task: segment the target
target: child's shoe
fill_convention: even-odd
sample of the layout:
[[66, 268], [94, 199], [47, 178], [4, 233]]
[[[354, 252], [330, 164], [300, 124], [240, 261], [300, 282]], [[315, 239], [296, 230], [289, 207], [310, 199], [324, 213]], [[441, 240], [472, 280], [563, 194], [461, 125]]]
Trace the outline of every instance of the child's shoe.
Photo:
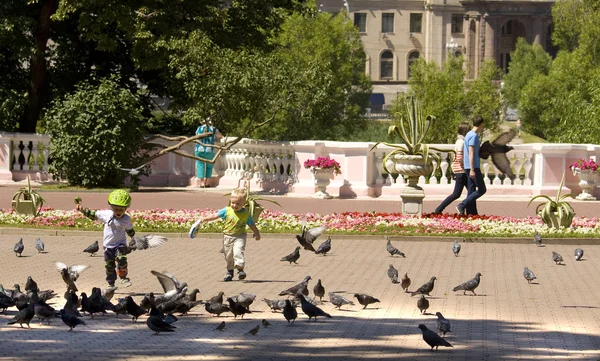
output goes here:
[[246, 274], [243, 270], [239, 269], [241, 270], [238, 270], [238, 278], [239, 280], [243, 280], [245, 279], [247, 275]]
[[223, 280], [226, 282], [232, 281], [233, 277], [233, 270], [228, 270], [226, 275]]
[[122, 280], [121, 278], [121, 283], [123, 286], [124, 287], [130, 287], [132, 284], [129, 278], [123, 278]]
[[108, 287], [115, 287], [115, 283], [113, 282], [108, 282]]

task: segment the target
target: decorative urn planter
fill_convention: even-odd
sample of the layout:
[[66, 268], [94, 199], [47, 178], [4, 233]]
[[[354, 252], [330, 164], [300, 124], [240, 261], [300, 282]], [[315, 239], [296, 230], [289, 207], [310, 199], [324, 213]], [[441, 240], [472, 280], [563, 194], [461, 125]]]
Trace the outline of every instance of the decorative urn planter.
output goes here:
[[577, 196], [576, 199], [583, 200], [597, 200], [593, 195], [594, 188], [596, 187], [598, 176], [597, 172], [590, 169], [586, 169], [582, 170], [578, 168], [574, 168], [573, 173], [579, 177], [580, 181], [578, 184], [582, 189], [582, 193]]
[[330, 183], [331, 177], [335, 170], [334, 168], [315, 168], [317, 167], [311, 169], [314, 177], [314, 183], [317, 188], [317, 192], [312, 196], [316, 198], [329, 199], [334, 198], [326, 192], [326, 188]]
[[423, 200], [425, 196], [424, 190], [419, 186], [417, 184], [420, 176], [426, 176], [432, 173], [434, 169], [434, 167], [431, 161], [427, 162], [424, 159], [423, 155], [414, 155], [398, 154], [394, 156], [394, 167], [397, 173], [408, 177], [408, 182], [400, 195], [402, 199], [402, 214], [412, 215], [420, 217], [423, 211]]

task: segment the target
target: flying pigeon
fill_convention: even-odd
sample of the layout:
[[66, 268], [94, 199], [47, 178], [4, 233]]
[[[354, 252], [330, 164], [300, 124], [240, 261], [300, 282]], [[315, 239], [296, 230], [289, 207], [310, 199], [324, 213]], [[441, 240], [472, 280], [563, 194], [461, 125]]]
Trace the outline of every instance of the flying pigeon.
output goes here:
[[419, 298], [417, 302], [417, 306], [422, 314], [429, 308], [429, 301], [424, 297], [426, 296], [422, 294], [420, 298]]
[[358, 301], [360, 304], [364, 306], [363, 309], [366, 309], [367, 306], [371, 304], [380, 302], [380, 300], [372, 296], [365, 294], [363, 294], [355, 293], [354, 296]]
[[542, 245], [542, 237], [540, 233], [536, 231], [534, 237], [534, 242], [538, 247]]
[[118, 168], [121, 170], [128, 172], [131, 176], [135, 176], [139, 174], [145, 166], [149, 164], [149, 162], [135, 168]]
[[475, 277], [453, 288], [453, 291], [463, 290], [465, 295], [467, 291], [469, 291], [473, 293], [473, 295], [477, 295], [476, 294], [474, 290], [479, 286], [480, 282], [480, 278], [482, 274], [478, 272], [475, 276]]
[[329, 294], [330, 302], [334, 305], [339, 309], [344, 305], [354, 305], [354, 302], [351, 301], [342, 296], [338, 295], [333, 292], [329, 292]]
[[248, 335], [246, 334], [256, 335], [258, 332], [260, 328], [260, 325], [257, 325], [257, 326], [253, 328], [244, 334]]
[[574, 252], [575, 259], [576, 261], [580, 261], [582, 258], [584, 254], [584, 253], [583, 249], [579, 248], [576, 248]]
[[391, 244], [391, 240], [388, 238], [387, 237], [387, 242], [386, 249], [389, 254], [393, 257], [394, 255], [398, 255], [404, 257], [405, 257], [405, 254], [399, 250]]
[[14, 251], [16, 256], [21, 257], [23, 250], [24, 252], [24, 247], [23, 240], [21, 237], [20, 240], [16, 243], [14, 247]]
[[453, 347], [451, 344], [436, 333], [430, 330], [423, 324], [419, 324], [417, 328], [421, 328], [423, 340], [431, 347], [432, 352], [435, 346], [436, 352], [439, 346]]
[[285, 300], [285, 305], [283, 309], [283, 314], [286, 319], [288, 322], [288, 324], [293, 324], [298, 315], [297, 312], [296, 308], [292, 305], [291, 301], [288, 299], [289, 300]]
[[164, 296], [161, 300], [164, 302], [178, 298], [180, 298], [184, 295], [187, 290], [187, 283], [182, 283], [173, 275], [168, 272], [164, 271], [162, 273], [152, 270], [151, 273], [157, 277], [164, 291]]
[[322, 302], [322, 298], [325, 294], [325, 290], [323, 286], [322, 287], [321, 279], [318, 279], [318, 281], [316, 285], [314, 286], [313, 291], [315, 297], [319, 297]]
[[99, 251], [99, 245], [97, 240], [92, 244], [88, 246], [88, 247], [83, 250], [83, 252], [90, 253], [90, 256], [92, 256]]
[[387, 273], [388, 277], [391, 279], [392, 283], [396, 284], [399, 283], [398, 278], [398, 273], [397, 269], [394, 268], [393, 264], [390, 264]]
[[316, 239], [326, 231], [327, 227], [326, 225], [322, 226], [315, 227], [308, 229], [306, 225], [306, 215], [302, 222], [302, 226], [301, 235], [296, 235], [296, 238], [301, 245], [307, 250], [314, 252], [315, 250], [312, 244], [313, 244]]
[[128, 245], [131, 250], [144, 250], [150, 248], [155, 248], [161, 246], [165, 244], [167, 240], [167, 238], [161, 236], [153, 235], [147, 235], [140, 237], [135, 235], [131, 240]]
[[458, 257], [459, 253], [461, 249], [461, 245], [458, 242], [458, 240], [454, 240], [454, 244], [453, 245], [452, 250], [455, 256]]
[[302, 311], [309, 317], [309, 322], [314, 316], [314, 321], [316, 322], [318, 316], [323, 316], [328, 318], [332, 318], [332, 316], [325, 312], [317, 306], [314, 305], [307, 300], [304, 295], [298, 293], [297, 297], [300, 298]]
[[296, 294], [300, 292], [305, 295], [307, 296], [309, 294], [308, 289], [308, 283], [311, 278], [310, 276], [306, 276], [300, 283], [293, 286], [279, 293], [280, 296], [289, 295], [296, 296]]
[[513, 179], [515, 176], [511, 168], [510, 162], [506, 155], [507, 152], [513, 149], [513, 147], [507, 145], [517, 134], [516, 130], [512, 129], [507, 132], [503, 133], [491, 142], [486, 141], [481, 145], [479, 153], [480, 158], [487, 159], [491, 154], [491, 159], [494, 165], [501, 173], [505, 174], [509, 179]]
[[408, 276], [406, 272], [401, 281], [401, 285], [402, 289], [406, 292], [408, 292], [408, 287], [409, 287], [411, 283], [411, 279]]
[[38, 237], [38, 239], [37, 237], [34, 243], [34, 246], [38, 252], [39, 253], [43, 252], [45, 248], [44, 242]]
[[432, 292], [432, 291], [434, 287], [434, 283], [436, 279], [436, 277], [435, 276], [430, 278], [430, 280], [415, 291], [411, 293], [411, 296], [414, 296], [416, 294], [425, 294], [429, 296], [429, 293]]
[[300, 258], [300, 254], [299, 249], [300, 251], [300, 246], [297, 246], [295, 250], [291, 253], [283, 257], [282, 257], [280, 261], [286, 261], [292, 264], [292, 263], [297, 264], [297, 260]]
[[76, 265], [68, 266], [61, 262], [56, 262], [55, 265], [57, 269], [61, 274], [63, 280], [67, 286], [67, 292], [71, 290], [76, 293], [78, 290], [75, 283], [83, 271], [90, 267], [86, 265]]
[[447, 320], [440, 312], [436, 312], [437, 320], [437, 327], [438, 333], [441, 333], [445, 338], [446, 333], [451, 332], [451, 328], [450, 321]]
[[317, 254], [321, 254], [325, 256], [326, 254], [326, 253], [330, 252], [331, 248], [331, 239], [329, 236], [328, 239], [320, 245], [316, 251], [314, 252]]
[[554, 251], [552, 251], [552, 259], [557, 265], [562, 264], [563, 260], [562, 256]]
[[524, 268], [523, 275], [524, 277], [528, 282], [529, 283], [535, 279], [537, 279], [537, 278], [533, 272], [525, 266]]

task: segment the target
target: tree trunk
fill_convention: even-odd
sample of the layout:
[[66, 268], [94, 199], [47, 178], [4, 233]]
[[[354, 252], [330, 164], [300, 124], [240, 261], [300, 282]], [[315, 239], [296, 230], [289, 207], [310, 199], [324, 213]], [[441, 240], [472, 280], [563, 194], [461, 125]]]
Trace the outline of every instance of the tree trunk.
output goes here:
[[31, 58], [30, 67], [30, 79], [28, 95], [28, 105], [19, 123], [19, 132], [31, 133], [35, 133], [37, 124], [41, 111], [46, 104], [48, 93], [48, 75], [45, 56], [52, 22], [50, 18], [57, 10], [59, 0], [42, 0], [41, 5], [36, 22], [36, 27], [34, 33], [35, 52]]

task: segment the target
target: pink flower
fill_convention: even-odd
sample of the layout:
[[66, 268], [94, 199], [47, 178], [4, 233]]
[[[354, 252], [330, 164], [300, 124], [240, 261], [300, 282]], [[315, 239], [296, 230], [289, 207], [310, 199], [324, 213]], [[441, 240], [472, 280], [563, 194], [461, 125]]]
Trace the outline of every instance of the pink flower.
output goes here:
[[304, 162], [304, 167], [307, 169], [313, 168], [328, 169], [333, 168], [336, 175], [337, 174], [341, 174], [341, 168], [340, 164], [336, 161], [328, 157], [319, 157], [316, 159], [309, 159]]
[[576, 169], [581, 170], [588, 170], [597, 171], [597, 170], [600, 165], [600, 164], [595, 162], [592, 158], [587, 161], [586, 160], [581, 158], [577, 161], [568, 167], [572, 170]]

